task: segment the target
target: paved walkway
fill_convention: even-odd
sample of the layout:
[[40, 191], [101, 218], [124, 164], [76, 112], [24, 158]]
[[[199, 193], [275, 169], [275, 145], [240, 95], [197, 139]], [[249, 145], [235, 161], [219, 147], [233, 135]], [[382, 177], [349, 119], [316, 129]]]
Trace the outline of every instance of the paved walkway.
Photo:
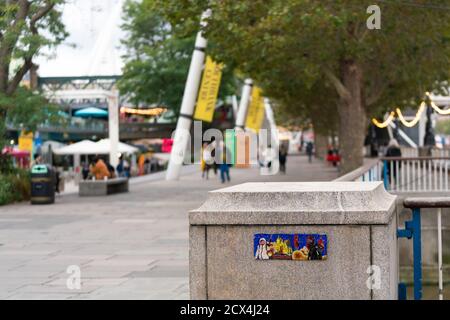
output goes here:
[[[202, 181], [198, 169], [188, 168], [179, 182], [167, 182], [161, 179], [164, 175], [133, 180], [130, 193], [98, 198], [79, 198], [75, 193], [58, 197], [55, 205], [35, 206], [24, 203], [0, 207], [0, 299], [188, 299], [188, 211], [197, 207], [207, 198], [207, 191], [224, 187], [214, 175], [207, 181]], [[257, 169], [231, 169], [232, 184], [253, 181], [309, 181], [332, 180], [338, 175], [335, 168], [327, 167], [317, 160], [310, 165], [304, 156], [289, 156], [287, 175], [259, 176]], [[69, 290], [66, 285], [69, 275], [66, 271], [73, 264], [81, 269], [81, 289]]]

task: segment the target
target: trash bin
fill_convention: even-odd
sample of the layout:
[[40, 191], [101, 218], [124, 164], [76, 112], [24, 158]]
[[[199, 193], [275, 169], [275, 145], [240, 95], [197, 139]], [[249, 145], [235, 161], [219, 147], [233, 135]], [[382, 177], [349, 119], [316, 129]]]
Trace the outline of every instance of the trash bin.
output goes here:
[[50, 204], [54, 203], [55, 199], [55, 174], [51, 166], [45, 165], [34, 165], [31, 170], [31, 204]]

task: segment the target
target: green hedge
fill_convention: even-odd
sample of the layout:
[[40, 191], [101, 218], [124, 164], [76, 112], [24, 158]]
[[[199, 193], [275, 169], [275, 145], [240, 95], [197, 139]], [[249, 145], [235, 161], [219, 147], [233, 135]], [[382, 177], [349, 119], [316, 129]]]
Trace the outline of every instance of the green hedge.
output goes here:
[[31, 191], [30, 174], [28, 170], [17, 169], [12, 172], [4, 173], [0, 173], [0, 205], [3, 205], [15, 202], [29, 200]]

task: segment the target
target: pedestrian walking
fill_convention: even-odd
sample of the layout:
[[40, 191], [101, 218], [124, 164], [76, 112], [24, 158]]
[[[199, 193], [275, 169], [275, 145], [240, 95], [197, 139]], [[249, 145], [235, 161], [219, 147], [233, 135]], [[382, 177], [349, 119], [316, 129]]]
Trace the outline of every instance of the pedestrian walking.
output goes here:
[[139, 176], [144, 175], [144, 171], [145, 159], [146, 158], [144, 154], [140, 154], [140, 156], [138, 158], [138, 174]]
[[121, 155], [119, 159], [119, 162], [116, 168], [117, 173], [119, 177], [123, 177], [124, 175], [124, 162], [123, 155]]
[[313, 143], [310, 141], [309, 141], [306, 146], [306, 152], [308, 156], [308, 162], [311, 163], [312, 161], [313, 150], [314, 148]]
[[279, 149], [279, 157], [280, 171], [282, 174], [286, 174], [286, 164], [287, 160], [288, 152], [287, 148], [285, 144], [281, 144], [280, 148]]
[[212, 157], [211, 152], [208, 147], [208, 143], [205, 142], [202, 147], [201, 158], [201, 164], [202, 178], [206, 178], [207, 181], [209, 178], [209, 171], [213, 162], [213, 158]]
[[83, 180], [87, 180], [89, 175], [89, 165], [87, 161], [82, 163], [82, 176]]
[[[397, 140], [393, 138], [394, 139], [391, 139], [388, 145], [385, 155], [385, 157], [401, 157], [402, 155], [400, 147]], [[396, 166], [392, 166], [392, 171], [391, 173], [391, 168], [390, 161], [386, 161], [386, 166], [383, 171], [387, 174], [388, 182], [392, 181], [391, 179], [395, 180], [397, 176], [397, 170]], [[401, 161], [399, 161], [398, 165], [399, 170], [401, 166]]]
[[228, 161], [226, 160], [231, 160], [231, 155], [227, 147], [222, 143], [221, 146], [221, 162], [219, 165], [220, 175], [221, 179], [221, 183], [230, 182], [230, 171], [229, 173], [230, 164], [226, 162]]
[[130, 176], [130, 167], [129, 163], [122, 154], [121, 157], [119, 159], [119, 163], [116, 168], [117, 173], [118, 177], [124, 177], [129, 178]]

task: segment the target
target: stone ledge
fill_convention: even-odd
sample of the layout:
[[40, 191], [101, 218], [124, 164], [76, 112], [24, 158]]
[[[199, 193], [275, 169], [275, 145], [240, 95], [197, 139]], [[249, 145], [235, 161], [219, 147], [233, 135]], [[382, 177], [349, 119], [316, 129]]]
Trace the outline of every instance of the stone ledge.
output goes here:
[[207, 200], [201, 207], [189, 213], [190, 225], [319, 225], [337, 225], [346, 224], [361, 225], [388, 224], [391, 220], [394, 213], [396, 197], [389, 194], [384, 188], [382, 182], [300, 182], [286, 183], [246, 183], [227, 188], [211, 191]]
[[129, 183], [128, 179], [124, 178], [113, 178], [115, 179], [99, 180], [87, 180], [79, 182], [79, 196], [85, 197], [88, 196], [103, 196], [116, 193], [128, 192], [129, 187]]

